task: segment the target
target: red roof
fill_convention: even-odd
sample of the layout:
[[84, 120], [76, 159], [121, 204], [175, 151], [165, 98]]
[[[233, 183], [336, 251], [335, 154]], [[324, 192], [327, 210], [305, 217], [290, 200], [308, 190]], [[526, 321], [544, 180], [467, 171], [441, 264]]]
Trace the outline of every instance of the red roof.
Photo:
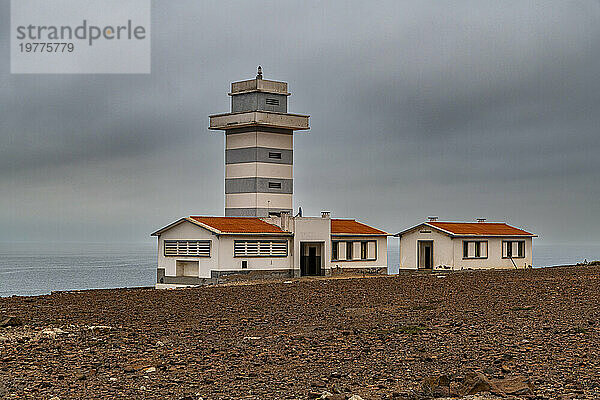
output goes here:
[[256, 217], [215, 217], [191, 216], [190, 219], [194, 220], [210, 227], [224, 233], [289, 233], [284, 231], [280, 227], [268, 223]]
[[377, 229], [356, 221], [352, 219], [331, 219], [331, 235], [340, 234], [345, 234], [349, 235], [353, 234], [362, 235], [389, 235], [385, 232]]
[[456, 235], [471, 235], [494, 236], [534, 236], [536, 235], [523, 230], [509, 225], [505, 223], [470, 222], [469, 222], [427, 222], [427, 224], [449, 232]]

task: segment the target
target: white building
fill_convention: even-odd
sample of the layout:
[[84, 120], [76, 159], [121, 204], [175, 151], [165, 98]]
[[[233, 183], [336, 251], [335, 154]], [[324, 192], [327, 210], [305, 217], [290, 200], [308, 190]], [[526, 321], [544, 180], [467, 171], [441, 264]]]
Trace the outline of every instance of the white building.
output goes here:
[[309, 116], [287, 113], [288, 83], [263, 79], [260, 68], [255, 79], [232, 83], [230, 95], [232, 99], [230, 113], [211, 115], [209, 129], [225, 131], [225, 217], [190, 217], [182, 218], [151, 234], [158, 237], [158, 254], [157, 287], [184, 286], [238, 279], [324, 275], [347, 271], [358, 273], [387, 273], [387, 233], [353, 220], [331, 219], [329, 212], [323, 212], [321, 217], [291, 217], [293, 201], [293, 131], [309, 129]]
[[431, 217], [428, 221], [407, 229], [397, 234], [400, 239], [400, 269], [417, 270], [417, 269], [432, 270], [491, 269], [525, 268], [532, 265], [532, 238], [537, 236], [524, 230], [512, 226], [502, 222], [485, 222], [484, 218], [475, 222], [439, 222], [436, 217]]
[[283, 278], [305, 276], [319, 276], [347, 272], [377, 274], [387, 274], [387, 233], [353, 220], [341, 219], [331, 219], [328, 212], [323, 212], [321, 217], [292, 217], [286, 212], [282, 212], [281, 216], [268, 218], [246, 217], [207, 217], [193, 216], [181, 219], [153, 233], [158, 239], [157, 288], [197, 285], [243, 279]]

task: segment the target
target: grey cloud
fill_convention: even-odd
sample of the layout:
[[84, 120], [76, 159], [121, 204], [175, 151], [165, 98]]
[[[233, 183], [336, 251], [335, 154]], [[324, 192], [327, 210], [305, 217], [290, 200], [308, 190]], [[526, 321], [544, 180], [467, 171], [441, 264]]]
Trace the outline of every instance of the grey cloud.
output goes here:
[[[186, 214], [219, 214], [223, 212], [223, 142], [221, 134], [207, 131], [208, 115], [229, 110], [229, 82], [252, 77], [257, 64], [262, 64], [266, 77], [290, 82], [290, 112], [310, 113], [312, 130], [295, 137], [295, 204], [311, 214], [327, 207], [336, 215], [355, 217], [394, 232], [433, 212], [451, 220], [483, 215], [539, 230], [544, 241], [599, 241], [600, 235], [595, 223], [600, 216], [599, 132], [600, 120], [600, 3], [595, 1], [569, 2], [394, 1], [386, 2], [199, 2], [154, 2], [152, 36], [152, 74], [147, 76], [53, 75], [26, 76], [10, 75], [8, 62], [0, 63], [0, 207], [1, 240], [37, 240], [50, 234], [58, 240], [143, 241], [153, 229]], [[8, 2], [0, 2], [0, 23], [9, 26]], [[8, 53], [8, 39], [0, 34], [0, 51]], [[579, 229], [569, 229], [568, 240], [561, 236], [567, 221]]]

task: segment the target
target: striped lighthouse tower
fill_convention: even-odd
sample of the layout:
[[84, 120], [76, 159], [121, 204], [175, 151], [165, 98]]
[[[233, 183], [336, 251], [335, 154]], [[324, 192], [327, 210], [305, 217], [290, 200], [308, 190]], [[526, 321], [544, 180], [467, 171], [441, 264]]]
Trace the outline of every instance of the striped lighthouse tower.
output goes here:
[[293, 131], [309, 129], [309, 116], [287, 113], [287, 99], [290, 94], [287, 89], [287, 83], [263, 79], [260, 65], [255, 79], [231, 83], [231, 113], [211, 115], [209, 129], [225, 131], [225, 216], [251, 216], [266, 217], [280, 214], [283, 210], [291, 213], [293, 205]]

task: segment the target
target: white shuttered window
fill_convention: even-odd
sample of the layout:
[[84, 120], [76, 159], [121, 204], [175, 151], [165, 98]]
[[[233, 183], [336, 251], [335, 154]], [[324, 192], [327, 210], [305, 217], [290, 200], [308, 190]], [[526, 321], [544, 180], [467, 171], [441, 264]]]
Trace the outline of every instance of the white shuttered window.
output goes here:
[[236, 240], [234, 243], [234, 257], [287, 257], [287, 241], [250, 241]]
[[210, 257], [211, 243], [209, 240], [203, 240], [199, 241], [193, 240], [164, 240], [164, 256], [185, 256], [206, 257]]

